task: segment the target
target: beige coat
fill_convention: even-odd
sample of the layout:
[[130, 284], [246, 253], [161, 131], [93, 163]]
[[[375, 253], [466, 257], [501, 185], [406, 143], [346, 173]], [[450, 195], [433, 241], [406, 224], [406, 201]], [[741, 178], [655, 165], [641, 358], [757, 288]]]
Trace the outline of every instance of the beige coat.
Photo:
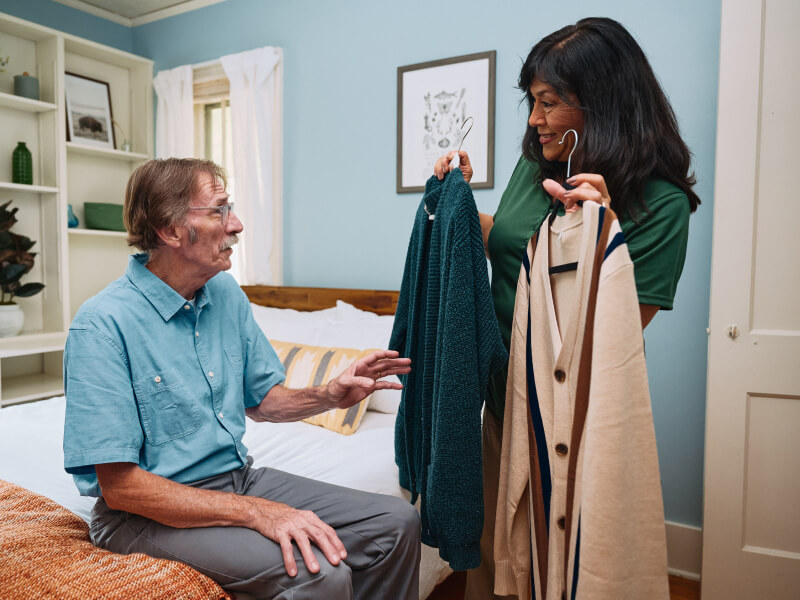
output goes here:
[[[568, 242], [570, 231], [579, 266], [577, 272], [549, 276], [550, 252], [560, 248], [546, 221], [529, 244], [517, 287], [507, 391], [495, 540], [496, 594], [530, 598], [532, 578], [537, 600], [615, 600], [668, 599], [665, 527], [657, 455], [633, 267], [615, 214], [610, 210], [587, 202], [576, 216], [558, 217], [581, 225], [563, 233]], [[550, 279], [570, 281], [553, 291]], [[532, 365], [525, 356], [530, 345]]]

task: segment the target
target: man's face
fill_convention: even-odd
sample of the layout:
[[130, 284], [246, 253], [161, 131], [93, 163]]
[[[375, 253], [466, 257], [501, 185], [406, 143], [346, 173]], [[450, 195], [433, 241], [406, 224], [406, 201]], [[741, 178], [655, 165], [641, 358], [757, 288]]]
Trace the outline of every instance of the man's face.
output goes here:
[[212, 209], [198, 209], [202, 207], [214, 207], [226, 205], [229, 197], [222, 184], [203, 172], [198, 193], [191, 199], [187, 220], [187, 230], [184, 242], [181, 246], [181, 251], [188, 266], [195, 267], [203, 276], [212, 277], [218, 273], [231, 267], [232, 245], [236, 243], [238, 234], [243, 230], [242, 223], [232, 211], [228, 211], [224, 219], [225, 212]]

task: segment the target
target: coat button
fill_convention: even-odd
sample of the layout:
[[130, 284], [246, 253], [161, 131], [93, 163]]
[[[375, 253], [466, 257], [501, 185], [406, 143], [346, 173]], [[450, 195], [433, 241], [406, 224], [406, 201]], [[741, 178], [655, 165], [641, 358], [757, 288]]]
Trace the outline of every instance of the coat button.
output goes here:
[[557, 525], [559, 529], [564, 530], [565, 528], [565, 518], [566, 517], [562, 516], [557, 519]]
[[563, 443], [560, 443], [556, 444], [555, 449], [557, 454], [563, 456], [567, 454], [568, 452], [568, 446]]
[[554, 374], [555, 378], [558, 382], [564, 382], [566, 378], [566, 375], [564, 371], [560, 369], [557, 369]]

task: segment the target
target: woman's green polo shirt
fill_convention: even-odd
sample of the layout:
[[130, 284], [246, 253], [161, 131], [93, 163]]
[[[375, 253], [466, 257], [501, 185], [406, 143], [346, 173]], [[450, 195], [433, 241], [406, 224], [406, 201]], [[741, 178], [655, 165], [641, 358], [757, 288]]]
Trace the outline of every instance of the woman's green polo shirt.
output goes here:
[[[679, 188], [662, 179], [651, 179], [645, 184], [644, 195], [648, 211], [639, 215], [637, 223], [622, 215], [618, 215], [634, 267], [637, 291], [640, 304], [655, 305], [670, 311], [686, 255], [690, 209], [688, 198]], [[509, 348], [516, 288], [523, 255], [530, 239], [547, 214], [551, 201], [538, 179], [538, 166], [520, 157], [494, 216], [494, 223], [489, 236], [488, 247], [492, 270], [491, 286], [495, 309], [504, 343]], [[490, 379], [487, 406], [498, 419], [503, 420], [507, 368]]]

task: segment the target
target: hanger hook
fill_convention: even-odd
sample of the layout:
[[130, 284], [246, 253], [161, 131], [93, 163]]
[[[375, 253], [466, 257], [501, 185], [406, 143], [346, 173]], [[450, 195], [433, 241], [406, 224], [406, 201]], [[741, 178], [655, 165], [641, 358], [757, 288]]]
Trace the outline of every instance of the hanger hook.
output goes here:
[[464, 126], [470, 120], [470, 125], [467, 131], [463, 136], [460, 142], [457, 152], [460, 152], [464, 140], [467, 136], [471, 130], [474, 123], [474, 120], [472, 116], [468, 116], [462, 123], [461, 127], [462, 131]]
[[559, 145], [563, 144], [564, 141], [568, 133], [572, 132], [575, 136], [575, 144], [569, 154], [568, 159], [566, 178], [568, 179], [570, 177], [571, 167], [571, 158], [577, 146], [578, 142], [578, 134], [576, 130], [572, 129], [566, 131], [562, 137], [561, 142], [560, 140]]

